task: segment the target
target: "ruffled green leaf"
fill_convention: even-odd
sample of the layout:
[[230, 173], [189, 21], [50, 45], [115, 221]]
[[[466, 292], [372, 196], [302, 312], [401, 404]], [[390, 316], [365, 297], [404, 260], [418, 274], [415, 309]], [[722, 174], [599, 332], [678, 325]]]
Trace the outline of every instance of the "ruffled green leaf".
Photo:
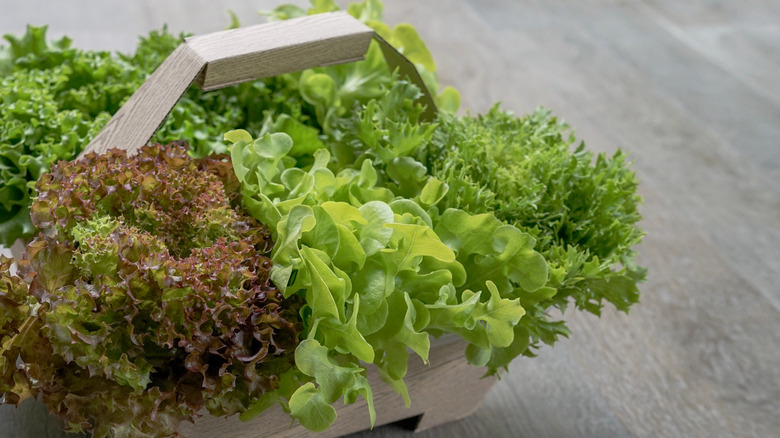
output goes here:
[[547, 265], [543, 257], [533, 249], [535, 242], [533, 238], [512, 226], [504, 225], [491, 214], [471, 215], [459, 210], [448, 209], [442, 216], [435, 230], [447, 244], [457, 251], [459, 260], [472, 275], [463, 287], [480, 289], [486, 281], [494, 281], [503, 294], [510, 293], [514, 288], [513, 283], [518, 284], [525, 290], [531, 292], [543, 286], [547, 280]]

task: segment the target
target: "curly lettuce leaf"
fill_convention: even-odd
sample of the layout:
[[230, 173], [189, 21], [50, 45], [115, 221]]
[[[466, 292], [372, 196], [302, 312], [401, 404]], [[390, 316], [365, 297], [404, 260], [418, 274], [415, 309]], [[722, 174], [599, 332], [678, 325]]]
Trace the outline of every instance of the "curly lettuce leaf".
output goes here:
[[[133, 158], [116, 149], [102, 155], [88, 154], [83, 160], [58, 163], [37, 182], [38, 197], [31, 208], [33, 222], [41, 232], [27, 247], [27, 258], [19, 263], [24, 274], [31, 279], [29, 286], [15, 277], [0, 276], [0, 298], [4, 306], [0, 319], [3, 339], [0, 389], [11, 403], [37, 393], [66, 424], [68, 431], [124, 436], [175, 436], [179, 422], [194, 419], [204, 408], [214, 415], [230, 415], [243, 412], [253, 403], [279, 391], [292, 395], [289, 384], [283, 389], [281, 379], [293, 369], [294, 351], [299, 341], [301, 301], [294, 296], [287, 300], [270, 281], [271, 262], [266, 256], [273, 245], [267, 228], [231, 205], [239, 194], [228, 191], [241, 189], [226, 156], [192, 159], [185, 144], [144, 146]], [[17, 358], [25, 365], [14, 370]], [[26, 306], [20, 295], [35, 305]]]
[[[538, 342], [550, 344], [569, 333], [563, 321], [550, 321], [545, 312], [552, 306], [563, 310], [570, 301], [581, 309], [598, 314], [606, 302], [625, 312], [639, 299], [638, 284], [644, 278], [645, 270], [634, 262], [636, 254], [633, 248], [644, 235], [638, 226], [640, 197], [636, 194], [637, 181], [620, 150], [611, 157], [601, 154], [595, 156], [581, 143], [577, 145], [569, 127], [542, 109], [521, 118], [495, 107], [483, 115], [459, 118], [444, 116], [439, 119], [440, 126], [433, 138], [418, 155], [436, 177], [447, 183], [450, 189], [439, 205], [492, 215], [534, 237], [537, 241], [536, 249], [546, 258], [550, 275], [544, 293], [537, 298], [522, 297], [521, 301], [528, 312], [522, 324], [531, 336], [533, 347]], [[527, 346], [524, 342], [512, 346], [511, 354], [504, 350], [504, 360], [489, 362], [490, 370], [506, 366], [508, 357]], [[532, 350], [528, 349], [522, 354], [533, 355]]]
[[28, 289], [28, 285], [22, 277], [10, 273], [12, 260], [0, 254], [0, 399], [5, 403], [18, 405], [22, 401], [35, 395], [33, 386], [25, 369], [16, 364], [21, 354], [28, 355], [29, 351], [40, 348], [38, 340], [33, 334], [40, 328], [34, 318], [29, 317], [33, 304]]

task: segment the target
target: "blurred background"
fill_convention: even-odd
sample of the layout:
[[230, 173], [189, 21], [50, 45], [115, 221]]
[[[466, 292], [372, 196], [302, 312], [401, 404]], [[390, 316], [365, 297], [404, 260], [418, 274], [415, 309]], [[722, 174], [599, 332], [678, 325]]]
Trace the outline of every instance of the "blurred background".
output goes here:
[[[542, 348], [537, 359], [518, 359], [473, 416], [414, 436], [422, 437], [774, 437], [780, 428], [780, 176], [780, 3], [768, 0], [727, 1], [619, 0], [386, 0], [385, 21], [391, 24], [407, 22], [415, 26], [435, 58], [441, 82], [461, 90], [462, 112], [483, 113], [496, 102], [520, 115], [543, 105], [568, 122], [590, 150], [612, 152], [620, 148], [629, 153], [640, 180], [646, 238], [640, 246], [639, 262], [650, 269], [641, 300], [628, 315], [607, 308], [601, 318], [572, 310], [565, 315], [574, 334], [551, 348]], [[256, 11], [273, 9], [279, 3], [265, 0], [140, 0], [130, 1], [28, 0], [0, 2], [0, 33], [23, 34], [26, 24], [49, 24], [49, 37], [70, 36], [77, 48], [133, 51], [139, 36], [167, 24], [170, 30], [201, 34], [226, 28], [231, 23], [226, 9], [234, 11], [243, 26], [265, 21]], [[0, 438], [59, 437], [59, 427], [40, 406], [30, 402], [18, 408], [0, 407]], [[399, 437], [413, 434], [393, 424], [355, 437]]]

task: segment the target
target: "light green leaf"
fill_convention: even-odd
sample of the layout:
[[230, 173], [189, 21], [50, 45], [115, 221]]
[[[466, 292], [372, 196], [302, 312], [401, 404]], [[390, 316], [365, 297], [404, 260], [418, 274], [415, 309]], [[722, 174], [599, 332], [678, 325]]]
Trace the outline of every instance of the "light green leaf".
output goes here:
[[465, 291], [462, 295], [463, 300], [459, 303], [450, 303], [445, 299], [439, 300], [436, 304], [427, 305], [430, 316], [430, 320], [429, 327], [443, 330], [449, 332], [456, 333], [473, 344], [477, 345], [483, 348], [490, 348], [485, 330], [476, 323], [474, 316], [475, 311], [479, 305], [480, 294], [475, 294], [470, 291]]
[[427, 168], [421, 163], [411, 157], [394, 157], [386, 166], [387, 175], [392, 179], [396, 186], [393, 190], [399, 195], [404, 197], [413, 198], [419, 194], [420, 187], [423, 186], [429, 177]]
[[451, 249], [441, 242], [435, 232], [427, 226], [411, 224], [389, 223], [384, 226], [394, 231], [394, 240], [399, 241], [398, 246], [398, 251], [394, 253], [389, 253], [399, 269], [411, 268], [419, 263], [419, 258], [425, 256], [432, 257], [444, 262], [455, 262], [455, 255]]
[[386, 296], [392, 292], [394, 288], [394, 277], [380, 258], [375, 256], [367, 259], [365, 264], [361, 270], [357, 272], [354, 278], [354, 286], [355, 294], [360, 296], [362, 312], [369, 314], [375, 312], [381, 305], [384, 301]]
[[259, 14], [267, 16], [269, 21], [277, 21], [284, 20], [306, 16], [306, 11], [296, 5], [288, 4], [284, 4], [276, 7], [273, 11], [259, 11]]
[[512, 343], [508, 347], [502, 348], [493, 348], [488, 351], [489, 359], [487, 363], [483, 365], [484, 353], [467, 357], [470, 362], [478, 366], [487, 365], [488, 369], [491, 374], [500, 368], [505, 368], [515, 358], [526, 352], [530, 344], [531, 338], [529, 330], [521, 323], [514, 327], [514, 334]]
[[348, 225], [347, 222], [353, 222], [361, 224], [366, 224], [368, 223], [359, 209], [349, 204], [342, 202], [332, 202], [328, 201], [321, 204], [321, 206], [332, 218], [337, 224]]
[[340, 366], [331, 360], [328, 353], [329, 349], [313, 339], [302, 340], [296, 349], [295, 354], [296, 367], [303, 373], [314, 378], [318, 385], [318, 389], [326, 403], [332, 403], [339, 399], [346, 388], [353, 386], [355, 382], [355, 374], [361, 371], [357, 365], [346, 366]]
[[448, 189], [447, 184], [435, 178], [429, 178], [422, 190], [419, 197], [419, 201], [424, 208], [429, 208], [435, 205], [446, 196]]
[[279, 192], [283, 187], [273, 181], [283, 170], [283, 160], [292, 147], [292, 140], [287, 134], [281, 133], [267, 134], [256, 140], [250, 142], [251, 137], [246, 131], [236, 130], [225, 134], [225, 140], [233, 142], [231, 153], [231, 160], [234, 167], [234, 171], [239, 181], [245, 184], [245, 190], [248, 186], [260, 188], [267, 194]]
[[334, 81], [329, 75], [322, 73], [315, 73], [310, 70], [306, 70], [301, 76], [300, 82], [302, 95], [305, 100], [314, 105], [330, 105], [334, 103], [336, 96], [336, 86]]
[[240, 27], [241, 27], [240, 21], [237, 15], [233, 10], [229, 9], [227, 11], [230, 18], [230, 23], [226, 29], [236, 29]]
[[[343, 395], [346, 403], [354, 403], [358, 394], [362, 394], [367, 401], [372, 422], [375, 415], [373, 401], [373, 394], [367, 383], [364, 369], [351, 361], [341, 366], [329, 356], [329, 349], [313, 339], [308, 339], [301, 342], [295, 352], [295, 360], [297, 368], [306, 375], [314, 378], [318, 386], [315, 390], [313, 383], [308, 383], [299, 388], [290, 400], [290, 407], [294, 418], [298, 418], [304, 426], [312, 430], [322, 430], [321, 427], [327, 423], [326, 428], [335, 418], [335, 409], [330, 416], [330, 410], [323, 406], [332, 404]], [[301, 392], [297, 399], [295, 395]]]
[[239, 417], [241, 421], [250, 421], [275, 404], [281, 401], [278, 391], [270, 391], [261, 395], [250, 405], [248, 409], [241, 413]]
[[393, 230], [385, 227], [385, 224], [392, 223], [394, 216], [393, 211], [386, 203], [379, 201], [372, 201], [362, 205], [358, 210], [366, 221], [365, 225], [358, 226], [358, 234], [361, 245], [365, 251], [366, 255], [370, 256], [376, 253], [387, 245], [393, 234]]
[[322, 13], [331, 12], [340, 10], [339, 6], [332, 0], [311, 0], [312, 7], [308, 10], [308, 14], [311, 15]]
[[465, 354], [467, 360], [470, 364], [474, 366], [481, 367], [487, 365], [490, 360], [491, 356], [491, 349], [485, 349], [478, 346], [474, 344], [469, 344], [466, 349]]
[[317, 73], [312, 70], [305, 70], [300, 77], [299, 84], [301, 96], [309, 103], [314, 105], [318, 121], [323, 125], [327, 124], [331, 113], [336, 108], [337, 96], [337, 85], [330, 75], [323, 73]]
[[[430, 346], [430, 339], [428, 334], [415, 329], [415, 323], [418, 317], [416, 308], [408, 294], [397, 292], [388, 297], [389, 311], [389, 315], [385, 327], [376, 334], [376, 336], [402, 343], [410, 348], [427, 363]], [[429, 318], [427, 314], [422, 317]]]
[[277, 203], [277, 207], [284, 211], [288, 210], [280, 206], [279, 204], [287, 204], [291, 199], [298, 198], [307, 194], [312, 191], [314, 184], [314, 179], [312, 175], [299, 168], [288, 168], [282, 172], [279, 180], [284, 186], [287, 191], [287, 200]]
[[357, 317], [360, 311], [360, 296], [356, 294], [354, 297], [354, 302], [350, 318], [345, 325], [341, 321], [326, 317], [320, 319], [317, 326], [318, 330], [324, 337], [324, 342], [326, 346], [343, 354], [352, 354], [359, 359], [365, 362], [371, 363], [374, 359], [374, 351], [357, 328]]
[[398, 273], [395, 278], [395, 282], [398, 283], [398, 288], [407, 292], [413, 298], [429, 303], [433, 303], [437, 301], [439, 291], [441, 287], [452, 284], [453, 280], [453, 276], [452, 271], [445, 269], [439, 269], [431, 272], [422, 273], [411, 270], [403, 270]]
[[392, 42], [394, 46], [400, 47], [403, 54], [413, 63], [422, 65], [427, 71], [432, 73], [437, 70], [432, 57], [426, 46], [413, 26], [406, 24], [399, 24], [393, 30], [393, 38]]
[[361, 334], [368, 336], [374, 334], [385, 326], [389, 313], [389, 307], [386, 300], [382, 299], [377, 310], [372, 313], [368, 313], [366, 310], [361, 311], [358, 315], [357, 327]]
[[313, 383], [309, 382], [299, 388], [292, 396], [289, 401], [290, 415], [301, 423], [305, 428], [315, 432], [321, 432], [327, 430], [337, 417], [336, 410], [325, 400], [323, 396], [315, 387]]
[[260, 221], [265, 224], [277, 224], [281, 221], [282, 215], [281, 213], [271, 200], [265, 194], [256, 192], [252, 196], [245, 191], [242, 194], [242, 202], [248, 213]]
[[485, 248], [496, 229], [503, 224], [490, 214], [481, 214], [471, 215], [462, 210], [448, 209], [442, 215], [435, 228], [436, 232], [445, 243], [456, 252], [461, 259], [470, 254], [486, 252]]
[[316, 225], [312, 227], [301, 235], [301, 242], [309, 247], [316, 248], [325, 252], [331, 259], [336, 256], [339, 249], [340, 238], [338, 228], [330, 215], [320, 206], [315, 205], [312, 209]]
[[348, 5], [348, 13], [362, 22], [377, 21], [382, 19], [383, 9], [383, 3], [379, 0], [366, 0], [359, 3], [352, 3]]
[[408, 214], [419, 219], [426, 225], [431, 228], [433, 228], [432, 220], [428, 213], [416, 202], [409, 199], [398, 199], [393, 201], [389, 205], [395, 214], [401, 216]]
[[311, 286], [306, 293], [306, 298], [307, 302], [312, 309], [315, 318], [319, 317], [330, 316], [340, 321], [344, 321], [344, 303], [346, 292], [346, 283], [344, 279], [339, 277], [328, 266], [316, 253], [314, 249], [302, 245], [300, 250], [309, 275], [311, 279]]
[[376, 412], [373, 400], [373, 391], [366, 377], [362, 375], [357, 375], [355, 384], [347, 390], [347, 391], [344, 395], [344, 404], [353, 404], [357, 399], [358, 395], [362, 395], [366, 401], [369, 409], [369, 416], [371, 427], [375, 426], [376, 416]]
[[491, 214], [470, 215], [461, 210], [448, 209], [443, 214], [436, 226], [436, 232], [446, 244], [457, 252], [459, 260], [470, 274], [464, 288], [481, 289], [487, 280], [494, 282], [502, 294], [512, 293], [514, 289], [512, 282], [518, 283], [527, 291], [533, 291], [543, 286], [547, 280], [547, 263], [541, 255], [534, 250], [535, 241], [531, 236], [510, 225], [504, 225]]
[[357, 183], [358, 187], [365, 189], [370, 189], [374, 187], [377, 183], [378, 178], [377, 173], [372, 164], [371, 160], [364, 160], [361, 166], [359, 177]]
[[450, 86], [446, 86], [435, 98], [435, 103], [440, 113], [455, 114], [459, 109], [461, 101], [460, 93], [454, 88]]
[[362, 269], [366, 260], [366, 254], [363, 248], [354, 233], [344, 225], [338, 224], [336, 227], [338, 233], [339, 241], [338, 251], [333, 258], [333, 262], [338, 265], [346, 268], [351, 269], [350, 263], [354, 263], [354, 267], [358, 269]]
[[409, 356], [406, 345], [400, 342], [387, 340], [382, 343], [382, 351], [381, 360], [377, 363], [380, 373], [381, 379], [386, 383], [397, 393], [401, 395], [407, 408], [411, 406], [411, 401], [406, 384], [403, 380], [407, 372]]
[[280, 220], [277, 225], [277, 243], [274, 248], [272, 255], [272, 259], [275, 263], [271, 273], [275, 276], [276, 286], [284, 293], [288, 283], [281, 276], [282, 273], [291, 274], [293, 268], [297, 269], [300, 266], [293, 260], [300, 259], [300, 253], [299, 249], [301, 236], [315, 227], [316, 221], [312, 208], [308, 206], [299, 205], [292, 208], [289, 213]]
[[224, 134], [224, 139], [229, 142], [234, 144], [242, 141], [246, 143], [251, 143], [253, 140], [252, 136], [245, 130], [241, 129], [237, 129], [228, 132]]
[[493, 283], [488, 281], [487, 286], [490, 292], [490, 299], [482, 312], [475, 315], [475, 319], [483, 321], [487, 324], [487, 332], [488, 338], [492, 345], [498, 347], [508, 347], [512, 342], [514, 338], [514, 333], [513, 329], [525, 313], [518, 299], [511, 300], [507, 299], [502, 299], [496, 287]]
[[326, 147], [319, 137], [319, 130], [310, 126], [304, 124], [286, 114], [282, 114], [274, 121], [274, 132], [283, 132], [289, 135], [293, 142], [293, 146], [289, 153], [290, 156], [297, 157], [313, 153], [314, 151]]

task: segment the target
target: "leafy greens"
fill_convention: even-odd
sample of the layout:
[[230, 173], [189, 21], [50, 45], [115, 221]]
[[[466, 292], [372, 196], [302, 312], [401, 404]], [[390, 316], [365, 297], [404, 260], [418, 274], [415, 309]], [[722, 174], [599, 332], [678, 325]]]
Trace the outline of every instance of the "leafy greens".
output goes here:
[[[66, 424], [68, 431], [90, 431], [95, 436], [144, 436], [165, 437], [174, 435], [181, 420], [191, 420], [204, 408], [214, 415], [229, 415], [242, 412], [259, 397], [280, 387], [279, 376], [291, 369], [301, 327], [298, 316], [301, 300], [285, 298], [270, 281], [270, 260], [264, 256], [273, 246], [266, 228], [230, 205], [238, 187], [229, 162], [218, 157], [198, 160], [188, 157], [186, 145], [147, 146], [131, 159], [119, 150], [73, 162], [59, 162], [36, 183], [39, 196], [32, 206], [32, 220], [42, 232], [27, 247], [27, 258], [18, 262], [27, 279], [7, 274], [8, 261], [2, 260], [0, 328], [0, 392], [6, 402], [16, 403], [38, 395]], [[25, 363], [17, 368], [17, 357]]]
[[[367, 367], [376, 367], [384, 381], [410, 403], [404, 379], [411, 353], [427, 362], [432, 338], [451, 333], [467, 341], [466, 359], [496, 375], [519, 355], [534, 356], [536, 349], [570, 333], [564, 322], [549, 316], [552, 309], [564, 310], [569, 303], [598, 315], [606, 301], [624, 312], [637, 301], [645, 270], [636, 264], [634, 246], [641, 240], [636, 179], [623, 153], [593, 156], [565, 125], [543, 109], [519, 118], [497, 106], [484, 115], [457, 117], [458, 91], [438, 86], [433, 59], [415, 29], [405, 23], [392, 28], [381, 22], [382, 2], [367, 0], [347, 8], [416, 64], [439, 109], [437, 120], [422, 120], [421, 90], [388, 68], [377, 44], [371, 46], [364, 61], [279, 76], [204, 94], [194, 88], [184, 95], [156, 135], [157, 142], [187, 138], [193, 146], [149, 147], [133, 161], [116, 151], [85, 163], [51, 163], [74, 158], [121, 104], [181, 40], [164, 31], [151, 33], [131, 56], [75, 50], [67, 39], [46, 43], [45, 28], [30, 28], [23, 38], [5, 36], [12, 46], [0, 49], [0, 97], [4, 110], [0, 131], [0, 244], [42, 231], [28, 247], [29, 259], [21, 262], [23, 278], [8, 274], [9, 260], [1, 260], [0, 295], [0, 394], [11, 404], [39, 394], [72, 429], [140, 436], [165, 436], [204, 407], [217, 416], [238, 413], [248, 420], [277, 402], [306, 428], [323, 431], [336, 419], [335, 402], [353, 403], [363, 396], [374, 422], [373, 391], [366, 378]], [[273, 20], [337, 10], [333, 0], [313, 0], [309, 10], [286, 4], [266, 13]]]
[[550, 344], [558, 334], [567, 334], [568, 330], [560, 323], [548, 324], [542, 315], [552, 305], [563, 311], [570, 299], [579, 308], [599, 315], [605, 301], [624, 311], [638, 301], [639, 293], [636, 284], [644, 279], [645, 271], [635, 263], [634, 245], [640, 242], [644, 233], [636, 225], [640, 218], [635, 173], [628, 168], [624, 152], [618, 151], [611, 158], [602, 153], [596, 157], [581, 143], [572, 149], [575, 139], [565, 124], [559, 121], [546, 110], [540, 109], [524, 117], [519, 117], [495, 107], [482, 116], [456, 118], [442, 115], [434, 140], [426, 146], [426, 163], [432, 174], [448, 184], [451, 189], [442, 202], [444, 206], [460, 208], [473, 213], [492, 212], [500, 219], [531, 235], [538, 241], [537, 248], [547, 260], [550, 273], [548, 286], [558, 291], [555, 295], [536, 304], [528, 319], [538, 319], [534, 327], [529, 327], [535, 338]]
[[[134, 54], [116, 54], [104, 51], [85, 51], [71, 47], [72, 41], [67, 38], [46, 42], [46, 27], [29, 27], [22, 37], [4, 35], [10, 46], [0, 46], [0, 104], [3, 108], [0, 125], [0, 245], [8, 247], [17, 239], [29, 240], [36, 232], [29, 219], [29, 208], [34, 192], [34, 183], [56, 160], [70, 160], [76, 157], [125, 101], [181, 42], [185, 35], [175, 36], [165, 30], [152, 32], [140, 41]], [[380, 95], [382, 89], [394, 81], [378, 46], [373, 43], [364, 61], [344, 65], [323, 67], [242, 84], [207, 93], [194, 86], [183, 96], [155, 135], [153, 141], [164, 144], [181, 139], [188, 139], [193, 156], [199, 157], [227, 151], [221, 136], [228, 130], [242, 128], [257, 136], [267, 132], [286, 132], [297, 139], [304, 137], [306, 142], [297, 142], [300, 146], [316, 144], [320, 135], [333, 131], [334, 118], [348, 117], [356, 104], [362, 104]], [[431, 90], [439, 90], [434, 64], [424, 44], [411, 26], [402, 24], [392, 30], [381, 22], [382, 5], [379, 1], [370, 0], [349, 6], [349, 12], [372, 26], [416, 63]], [[455, 89], [443, 88], [437, 99], [441, 110], [456, 111], [459, 100]], [[332, 2], [319, 2], [309, 12], [297, 9], [289, 17], [336, 9]]]
[[[402, 196], [414, 197], [432, 176], [446, 189], [437, 205], [437, 209], [457, 208], [472, 214], [488, 214], [532, 236], [537, 242], [535, 248], [547, 260], [549, 275], [547, 283], [537, 294], [521, 299], [527, 314], [517, 326], [513, 344], [500, 356], [495, 350], [487, 363], [484, 352], [470, 348], [469, 359], [475, 364], [488, 366], [488, 373], [495, 373], [519, 354], [532, 356], [541, 343], [552, 344], [561, 336], [567, 336], [569, 331], [564, 322], [550, 319], [549, 311], [553, 308], [564, 310], [571, 301], [580, 309], [599, 314], [606, 301], [624, 312], [639, 299], [638, 283], [644, 279], [645, 269], [635, 264], [635, 247], [644, 234], [637, 224], [640, 218], [636, 176], [627, 164], [625, 154], [619, 150], [611, 157], [601, 154], [595, 157], [582, 143], [575, 146], [575, 139], [568, 127], [542, 108], [521, 118], [496, 106], [484, 115], [460, 117], [442, 113], [433, 124], [420, 119], [422, 109], [417, 102], [417, 87], [399, 80], [380, 96], [359, 107], [349, 116], [337, 120], [338, 132], [322, 144], [334, 154], [333, 169], [357, 169], [365, 158], [373, 160], [380, 183]], [[421, 199], [423, 208], [431, 207]]]
[[245, 131], [234, 131], [225, 135], [232, 143], [231, 158], [242, 187], [242, 201], [248, 212], [263, 223], [277, 224], [272, 232], [277, 242], [270, 257], [274, 263], [270, 276], [286, 297], [299, 296], [306, 301], [302, 311], [305, 341], [296, 351], [296, 363], [302, 383], [283, 405], [303, 424], [313, 430], [324, 430], [336, 417], [330, 404], [343, 395], [349, 401], [352, 394], [361, 394], [371, 403], [371, 391], [366, 385], [364, 363], [377, 366], [383, 379], [410, 403], [404, 380], [410, 350], [427, 362], [431, 336], [454, 332], [490, 358], [493, 349], [511, 346], [515, 335], [514, 327], [524, 314], [521, 297], [532, 295], [547, 282], [547, 266], [542, 256], [533, 249], [535, 239], [512, 226], [503, 223], [490, 214], [472, 215], [458, 209], [439, 210], [435, 207], [447, 192], [446, 185], [431, 177], [414, 198], [404, 198], [378, 185], [378, 175], [370, 159], [363, 160], [359, 170], [347, 168], [335, 173], [328, 168], [331, 156], [326, 148], [315, 150], [313, 164], [303, 170], [289, 154], [294, 149], [292, 139], [284, 133], [267, 134], [255, 140]]

